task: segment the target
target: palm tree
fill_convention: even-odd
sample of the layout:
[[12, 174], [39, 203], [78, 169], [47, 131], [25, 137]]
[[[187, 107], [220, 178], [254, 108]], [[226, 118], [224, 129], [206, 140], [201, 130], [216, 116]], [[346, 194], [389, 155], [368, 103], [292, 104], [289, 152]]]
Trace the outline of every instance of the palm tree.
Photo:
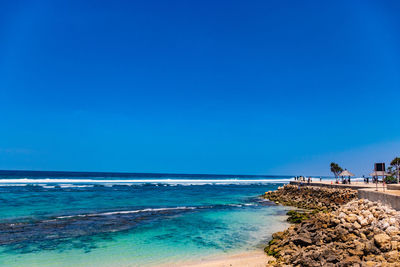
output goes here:
[[330, 171], [334, 174], [335, 178], [337, 178], [336, 173], [336, 167], [335, 169], [336, 163], [332, 162], [330, 165]]
[[334, 174], [335, 178], [338, 178], [339, 174], [344, 170], [336, 163], [332, 162], [330, 165], [330, 169], [333, 174]]
[[337, 177], [336, 176], [335, 167], [336, 163], [332, 162], [330, 165], [330, 170], [335, 176], [336, 179]]
[[397, 183], [399, 183], [400, 173], [400, 158], [398, 157], [397, 157], [393, 159], [391, 163], [391, 165], [395, 167], [396, 169], [396, 173]]

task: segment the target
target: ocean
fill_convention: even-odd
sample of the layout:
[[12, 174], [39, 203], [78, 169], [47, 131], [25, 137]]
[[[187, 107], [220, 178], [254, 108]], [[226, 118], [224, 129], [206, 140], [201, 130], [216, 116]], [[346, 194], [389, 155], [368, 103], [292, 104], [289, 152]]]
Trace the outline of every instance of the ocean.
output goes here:
[[289, 181], [291, 177], [278, 176], [153, 174], [97, 173], [57, 172], [0, 171], [0, 266], [157, 266], [202, 259], [210, 256], [230, 254], [261, 249], [274, 232], [287, 228], [286, 216], [287, 207], [279, 206], [258, 197], [266, 191], [274, 190]]

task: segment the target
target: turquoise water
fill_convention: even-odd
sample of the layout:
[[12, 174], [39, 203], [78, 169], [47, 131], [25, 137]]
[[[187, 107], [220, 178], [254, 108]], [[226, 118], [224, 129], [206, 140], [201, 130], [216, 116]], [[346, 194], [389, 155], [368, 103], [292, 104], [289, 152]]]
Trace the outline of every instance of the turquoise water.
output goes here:
[[154, 266], [204, 258], [210, 255], [225, 254], [257, 249], [261, 249], [272, 233], [286, 228], [286, 208], [260, 199], [257, 196], [268, 190], [274, 190], [285, 182], [285, 177], [189, 177], [122, 177], [102, 178], [103, 183], [98, 183], [96, 177], [61, 177], [68, 180], [59, 182], [60, 176], [24, 177], [0, 177], [0, 265], [5, 266]]

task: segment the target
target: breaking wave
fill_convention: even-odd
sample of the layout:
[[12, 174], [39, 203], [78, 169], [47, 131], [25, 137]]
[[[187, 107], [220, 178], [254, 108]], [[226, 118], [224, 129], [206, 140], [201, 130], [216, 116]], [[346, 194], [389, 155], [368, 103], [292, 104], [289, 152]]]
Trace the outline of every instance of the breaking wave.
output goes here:
[[126, 214], [130, 214], [144, 212], [154, 212], [163, 211], [182, 210], [193, 210], [199, 207], [173, 207], [171, 208], [149, 208], [137, 210], [117, 211], [109, 212], [99, 213], [79, 214], [77, 215], [59, 216], [55, 218], [60, 219], [64, 219], [78, 217], [87, 217], [106, 216], [115, 215]]
[[209, 184], [218, 185], [243, 184], [258, 184], [281, 183], [287, 183], [292, 179], [112, 179], [108, 180], [98, 179], [56, 179], [52, 178], [38, 179], [23, 178], [19, 179], [0, 179], [0, 186], [13, 186], [17, 185], [21, 186], [26, 185], [43, 185], [56, 184], [63, 188], [74, 187], [88, 187], [94, 185], [129, 185], [152, 184], [159, 185], [157, 184], [176, 185], [205, 185]]

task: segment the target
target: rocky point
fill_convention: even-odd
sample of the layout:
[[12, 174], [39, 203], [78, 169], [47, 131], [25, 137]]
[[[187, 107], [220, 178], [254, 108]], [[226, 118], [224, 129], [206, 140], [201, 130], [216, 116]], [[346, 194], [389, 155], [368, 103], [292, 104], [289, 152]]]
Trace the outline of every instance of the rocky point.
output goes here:
[[266, 192], [265, 197], [269, 199], [286, 205], [317, 210], [310, 218], [292, 226], [284, 232], [275, 233], [265, 250], [270, 255], [274, 256], [276, 260], [270, 264], [276, 266], [400, 266], [400, 213], [382, 204], [363, 199], [356, 199], [356, 194], [354, 190], [311, 187], [300, 188], [296, 186], [288, 185], [273, 192]]

